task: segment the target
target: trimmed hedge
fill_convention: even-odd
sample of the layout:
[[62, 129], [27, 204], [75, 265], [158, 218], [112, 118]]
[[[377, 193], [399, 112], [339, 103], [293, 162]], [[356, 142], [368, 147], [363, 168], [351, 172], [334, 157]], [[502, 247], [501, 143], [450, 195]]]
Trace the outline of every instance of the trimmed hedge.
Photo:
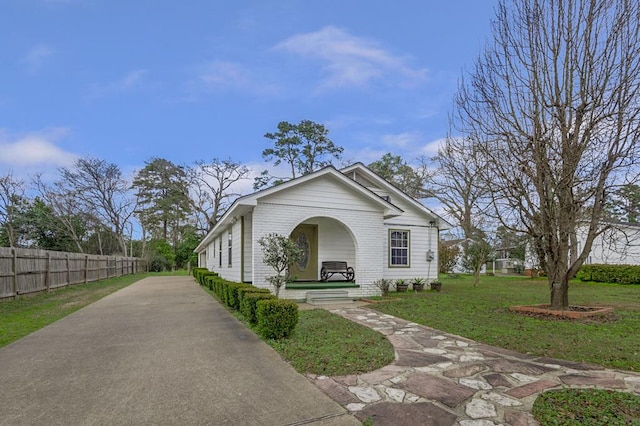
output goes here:
[[257, 330], [264, 338], [273, 339], [279, 339], [287, 337], [291, 334], [297, 324], [299, 316], [297, 304], [291, 300], [277, 299], [272, 299], [258, 300], [256, 314], [257, 322]]
[[259, 288], [252, 285], [249, 285], [245, 287], [241, 287], [237, 289], [239, 303], [240, 307], [240, 311], [241, 311], [241, 307], [244, 296], [247, 293], [258, 293], [271, 294], [270, 290], [265, 288]]
[[[268, 291], [266, 292], [259, 291], [249, 292], [244, 292], [240, 306], [240, 311], [242, 314], [250, 323], [255, 324], [257, 323], [257, 318], [256, 314], [257, 308], [257, 302], [261, 300], [270, 299], [275, 299], [275, 296]], [[254, 290], [267, 290], [265, 289], [256, 289]]]
[[206, 269], [202, 270], [203, 269], [199, 269], [193, 273], [194, 277], [199, 284], [202, 285], [208, 285], [208, 284], [205, 280], [206, 277], [211, 277], [209, 276], [217, 277], [219, 273], [213, 272], [212, 272]]
[[240, 310], [240, 302], [238, 292], [240, 288], [250, 287], [250, 285], [245, 283], [241, 283], [229, 282], [226, 288], [227, 293], [226, 300], [226, 305], [235, 310]]
[[640, 284], [640, 266], [634, 265], [616, 265], [594, 264], [590, 264], [588, 265], [583, 265], [577, 274], [576, 277], [582, 281], [591, 281], [608, 283], [627, 284]]
[[198, 276], [197, 276], [200, 272], [207, 271], [209, 270], [207, 268], [199, 267], [194, 267], [196, 268], [192, 268], [192, 276], [194, 276], [194, 278], [198, 279]]
[[265, 338], [278, 339], [289, 336], [298, 322], [298, 306], [294, 301], [278, 299], [267, 288], [259, 288], [246, 283], [241, 283], [224, 280], [215, 273], [202, 268], [197, 268], [192, 272], [200, 284], [206, 286], [215, 293], [221, 303], [231, 310], [237, 310], [244, 316], [246, 321], [252, 324], [257, 324], [256, 331]]

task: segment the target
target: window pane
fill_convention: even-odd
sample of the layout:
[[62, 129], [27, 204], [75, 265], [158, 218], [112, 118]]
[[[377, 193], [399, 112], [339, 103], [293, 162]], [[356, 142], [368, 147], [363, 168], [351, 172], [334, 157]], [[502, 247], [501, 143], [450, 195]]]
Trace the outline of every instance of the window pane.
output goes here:
[[391, 231], [389, 244], [390, 248], [390, 264], [397, 266], [405, 266], [409, 265], [409, 231]]

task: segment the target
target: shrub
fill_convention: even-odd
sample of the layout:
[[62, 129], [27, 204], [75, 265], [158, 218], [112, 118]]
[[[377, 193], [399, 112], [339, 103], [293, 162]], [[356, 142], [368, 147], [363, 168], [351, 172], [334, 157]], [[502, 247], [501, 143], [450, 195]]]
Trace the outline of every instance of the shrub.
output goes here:
[[594, 264], [591, 264], [582, 266], [576, 276], [582, 281], [589, 281], [624, 284], [640, 284], [640, 266], [634, 265], [616, 265]]
[[149, 263], [149, 270], [152, 272], [161, 272], [166, 271], [171, 269], [171, 265], [169, 261], [164, 257], [160, 255], [155, 255], [157, 256], [152, 257]]
[[206, 268], [200, 267], [196, 267], [192, 269], [192, 276], [198, 280], [199, 276], [198, 276], [200, 272], [207, 271], [209, 270]]
[[225, 280], [220, 280], [218, 284], [218, 290], [216, 293], [220, 300], [223, 304], [227, 305], [227, 294], [228, 296], [227, 288], [229, 284], [231, 283]]
[[249, 285], [244, 283], [229, 282], [226, 288], [226, 305], [233, 309], [238, 310], [240, 307], [239, 302], [238, 291], [240, 288], [249, 287]]
[[298, 321], [299, 316], [297, 304], [293, 301], [280, 299], [265, 299], [257, 302], [257, 307], [256, 314], [258, 331], [264, 338], [279, 339], [290, 336]]
[[392, 286], [392, 280], [382, 278], [375, 281], [374, 280], [374, 285], [380, 289], [382, 293], [383, 296], [387, 295], [389, 292]]
[[241, 305], [245, 294], [248, 293], [262, 293], [269, 294], [271, 293], [269, 289], [263, 288], [259, 288], [252, 285], [246, 285], [248, 286], [238, 288], [237, 292], [238, 296], [239, 305]]
[[266, 292], [245, 292], [242, 299], [240, 307], [240, 311], [242, 314], [250, 323], [255, 324], [257, 321], [256, 313], [257, 309], [257, 302], [261, 300], [270, 299], [275, 299], [275, 296], [268, 291]]
[[220, 280], [221, 279], [217, 276], [213, 275], [206, 275], [204, 278], [205, 285], [211, 290], [214, 290], [214, 286], [216, 281]]
[[200, 285], [205, 285], [209, 284], [205, 281], [205, 278], [211, 276], [216, 277], [219, 275], [215, 272], [212, 272], [207, 270], [201, 271], [203, 270], [199, 271], [198, 271], [196, 275], [195, 274], [196, 279]]

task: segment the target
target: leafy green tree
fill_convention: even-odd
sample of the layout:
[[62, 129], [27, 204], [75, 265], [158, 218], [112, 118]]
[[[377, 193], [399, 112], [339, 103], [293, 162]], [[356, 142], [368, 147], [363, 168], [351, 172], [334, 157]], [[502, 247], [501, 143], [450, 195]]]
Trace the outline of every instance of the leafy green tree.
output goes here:
[[485, 266], [491, 255], [492, 251], [491, 246], [482, 233], [478, 232], [470, 242], [465, 246], [463, 254], [463, 266], [468, 270], [472, 272], [474, 277], [474, 287], [478, 287], [480, 275], [483, 266]]
[[527, 241], [527, 236], [511, 230], [501, 225], [497, 227], [495, 236], [496, 244], [496, 249], [508, 249], [510, 258], [517, 259], [524, 261]]
[[190, 261], [192, 266], [197, 266], [197, 254], [193, 252], [202, 238], [197, 233], [194, 227], [190, 226], [186, 226], [182, 231], [181, 239], [176, 248], [175, 253], [175, 260], [177, 268], [186, 268]]
[[263, 262], [274, 269], [275, 275], [266, 277], [267, 281], [274, 287], [276, 297], [278, 297], [281, 287], [290, 280], [289, 266], [300, 260], [303, 253], [296, 243], [289, 238], [275, 233], [271, 233], [266, 236], [260, 238], [258, 242], [263, 252]]
[[[27, 229], [28, 237], [34, 247], [48, 250], [70, 252], [84, 252], [85, 250], [77, 245], [73, 235], [70, 234], [60, 218], [56, 214], [51, 206], [47, 205], [41, 198], [36, 197], [31, 204], [26, 214], [28, 226]], [[74, 231], [74, 235], [86, 237], [86, 222], [77, 216], [73, 221]]]
[[328, 137], [329, 130], [323, 125], [309, 120], [303, 120], [297, 124], [293, 124], [283, 121], [278, 124], [278, 131], [273, 133], [266, 133], [265, 138], [273, 141], [274, 146], [264, 150], [262, 154], [263, 158], [268, 161], [273, 160], [274, 167], [283, 163], [289, 165], [291, 177], [279, 177], [271, 176], [266, 170], [254, 181], [254, 188], [258, 189], [271, 183], [277, 183], [311, 173], [321, 168], [331, 164], [333, 160], [339, 160], [344, 148], [335, 145]]
[[380, 159], [369, 164], [368, 167], [382, 178], [410, 196], [417, 199], [423, 198], [431, 194], [431, 191], [427, 190], [425, 186], [431, 175], [423, 160], [420, 166], [415, 168], [410, 165], [399, 155], [393, 155], [390, 153], [386, 153]]
[[176, 266], [174, 248], [166, 240], [160, 239], [152, 239], [149, 243], [147, 257], [150, 267], [150, 271], [159, 272], [170, 270]]
[[138, 202], [136, 214], [142, 226], [150, 233], [153, 238], [171, 241], [174, 246], [178, 243], [180, 228], [184, 223], [186, 218], [191, 212], [191, 206], [188, 189], [189, 183], [187, 174], [183, 167], [175, 165], [171, 161], [160, 158], [154, 158], [146, 162], [146, 166], [135, 175], [132, 186], [136, 191]]
[[613, 218], [618, 221], [637, 224], [640, 217], [640, 185], [634, 184], [627, 184], [622, 186], [611, 194], [611, 197], [607, 204], [607, 206]]
[[460, 251], [459, 247], [455, 244], [440, 241], [438, 252], [439, 268], [439, 273], [447, 273], [451, 272], [457, 263], [458, 259], [460, 255]]

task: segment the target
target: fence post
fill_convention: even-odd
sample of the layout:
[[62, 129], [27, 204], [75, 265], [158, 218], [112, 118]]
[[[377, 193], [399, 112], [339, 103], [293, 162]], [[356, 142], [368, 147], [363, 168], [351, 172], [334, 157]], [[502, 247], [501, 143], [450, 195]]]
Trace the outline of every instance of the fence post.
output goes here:
[[85, 256], [85, 260], [84, 277], [84, 282], [85, 284], [88, 283], [88, 263], [89, 265], [88, 257], [90, 256], [86, 255]]
[[17, 263], [17, 253], [15, 249], [16, 248], [12, 248], [12, 259], [13, 281], [13, 294], [14, 298], [17, 297], [18, 293], [18, 284]]
[[50, 291], [51, 271], [51, 252], [47, 251], [47, 259], [46, 266], [45, 279], [45, 283], [46, 291], [48, 292]]
[[71, 278], [69, 258], [69, 254], [67, 252], [66, 256], [66, 260], [67, 278], [67, 286], [70, 286], [71, 284]]

